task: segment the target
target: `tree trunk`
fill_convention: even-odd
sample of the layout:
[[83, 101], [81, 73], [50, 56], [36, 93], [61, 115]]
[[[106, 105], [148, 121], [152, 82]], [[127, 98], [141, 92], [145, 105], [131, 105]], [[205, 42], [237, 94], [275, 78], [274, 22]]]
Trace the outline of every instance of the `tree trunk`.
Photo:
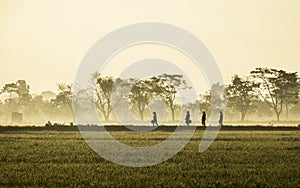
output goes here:
[[277, 121], [281, 120], [280, 119], [280, 113], [277, 111], [276, 110]]
[[287, 102], [285, 105], [286, 111], [286, 120], [288, 120], [289, 116], [288, 118], [289, 114], [289, 110]]
[[241, 121], [244, 121], [246, 114], [243, 112], [241, 112]]
[[108, 121], [109, 119], [109, 113], [104, 113], [105, 121]]
[[174, 107], [171, 107], [172, 119], [174, 122], [175, 118]]
[[139, 110], [141, 120], [143, 121], [144, 117], [143, 115], [143, 111], [141, 110]]

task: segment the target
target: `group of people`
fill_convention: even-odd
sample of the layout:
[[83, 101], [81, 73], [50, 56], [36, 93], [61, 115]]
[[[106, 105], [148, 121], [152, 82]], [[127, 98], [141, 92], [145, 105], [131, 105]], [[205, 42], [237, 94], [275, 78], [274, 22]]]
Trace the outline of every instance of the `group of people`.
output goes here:
[[[188, 127], [192, 122], [190, 118], [190, 113], [188, 110], [186, 113], [185, 122]], [[153, 112], [153, 118], [151, 122], [153, 125], [154, 127], [155, 125], [158, 126], [157, 119], [157, 117], [156, 112]], [[206, 113], [207, 112], [203, 111], [201, 120], [202, 122], [202, 124], [205, 128], [206, 126]], [[220, 111], [219, 124], [221, 126], [223, 126], [223, 115], [222, 111]]]

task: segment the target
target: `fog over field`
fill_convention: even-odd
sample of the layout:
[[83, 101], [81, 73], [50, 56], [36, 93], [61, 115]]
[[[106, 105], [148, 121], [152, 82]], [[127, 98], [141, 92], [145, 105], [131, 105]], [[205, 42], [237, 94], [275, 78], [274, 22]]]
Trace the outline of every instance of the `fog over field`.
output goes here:
[[[90, 75], [91, 85], [87, 88], [81, 88], [78, 84], [58, 83], [56, 92], [48, 91], [36, 94], [30, 92], [30, 84], [23, 80], [5, 84], [1, 89], [0, 118], [1, 125], [45, 125], [46, 123], [64, 125], [85, 124], [120, 125], [136, 125], [151, 126], [152, 113], [156, 111], [159, 125], [184, 125], [186, 112], [190, 111], [191, 125], [201, 125], [201, 115], [205, 110], [208, 124], [212, 114], [217, 115], [219, 111], [224, 113], [224, 125], [242, 125], [287, 126], [298, 126], [300, 120], [299, 112], [300, 108], [299, 93], [299, 78], [297, 72], [288, 72], [276, 69], [259, 67], [250, 72], [249, 76], [243, 78], [237, 75], [233, 75], [231, 83], [224, 85], [217, 83], [211, 85], [210, 89], [202, 93], [197, 93], [198, 89], [194, 89], [194, 85], [181, 70], [175, 68], [155, 76], [150, 70], [148, 76], [142, 73], [133, 75], [120, 75], [120, 77], [102, 76], [98, 71]], [[143, 62], [139, 62], [135, 68], [143, 66]], [[167, 61], [163, 66], [168, 67]]]

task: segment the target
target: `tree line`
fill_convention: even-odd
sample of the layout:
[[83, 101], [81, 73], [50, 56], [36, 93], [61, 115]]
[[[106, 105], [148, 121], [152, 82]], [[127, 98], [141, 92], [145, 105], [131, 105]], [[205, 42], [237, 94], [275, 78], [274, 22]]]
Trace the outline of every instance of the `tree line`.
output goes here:
[[[11, 121], [11, 113], [16, 112], [23, 114], [24, 118], [27, 122], [53, 120], [53, 121], [74, 120], [74, 110], [72, 107], [72, 98], [74, 103], [84, 106], [86, 100], [93, 100], [100, 117], [106, 120], [110, 120], [115, 108], [124, 105], [123, 108], [128, 107], [133, 114], [136, 114], [138, 119], [143, 120], [150, 115], [149, 108], [151, 100], [159, 98], [163, 102], [169, 113], [169, 120], [174, 121], [178, 116], [179, 110], [185, 109], [194, 112], [206, 111], [208, 115], [213, 106], [219, 103], [211, 103], [212, 96], [221, 94], [216, 92], [225, 87], [226, 91], [223, 97], [227, 106], [226, 114], [239, 114], [241, 122], [245, 120], [247, 115], [255, 110], [258, 115], [260, 109], [267, 109], [263, 113], [272, 110], [276, 116], [276, 120], [280, 120], [282, 112], [284, 111], [287, 119], [291, 108], [300, 108], [299, 101], [299, 89], [300, 84], [297, 72], [288, 72], [281, 70], [270, 68], [260, 68], [250, 71], [249, 75], [243, 78], [238, 75], [233, 76], [231, 82], [227, 85], [223, 86], [217, 83], [211, 86], [211, 90], [199, 95], [199, 99], [185, 104], [178, 104], [176, 101], [178, 91], [191, 88], [183, 77], [183, 75], [173, 74], [164, 74], [152, 77], [148, 79], [138, 80], [133, 78], [127, 79], [115, 78], [111, 76], [103, 76], [97, 72], [91, 75], [91, 82], [93, 87], [89, 88], [77, 89], [75, 94], [72, 90], [76, 85], [61, 83], [57, 84], [57, 89], [58, 93], [48, 100], [44, 99], [42, 95], [34, 95], [30, 93], [30, 87], [25, 80], [19, 80], [14, 83], [9, 83], [4, 85], [1, 90], [1, 95], [6, 95], [6, 98], [0, 102], [0, 115], [1, 121]], [[156, 104], [158, 108], [162, 104]]]

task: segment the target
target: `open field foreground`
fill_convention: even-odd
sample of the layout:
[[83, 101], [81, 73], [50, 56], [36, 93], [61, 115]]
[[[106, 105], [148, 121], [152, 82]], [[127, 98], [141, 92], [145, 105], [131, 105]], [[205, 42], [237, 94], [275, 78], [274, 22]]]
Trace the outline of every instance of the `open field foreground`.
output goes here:
[[[18, 186], [50, 187], [125, 186], [129, 187], [160, 186], [198, 187], [203, 186], [216, 187], [220, 186], [251, 187], [299, 187], [300, 183], [300, 128], [262, 128], [258, 127], [242, 128], [223, 128], [214, 142], [204, 153], [198, 153], [199, 144], [203, 133], [203, 129], [198, 129], [191, 140], [181, 152], [165, 162], [154, 166], [139, 168], [120, 166], [105, 160], [88, 147], [76, 127], [31, 127], [18, 128], [10, 127], [0, 127], [0, 186]], [[153, 145], [162, 141], [172, 133], [172, 128], [162, 128], [150, 133], [136, 133], [128, 131], [123, 127], [115, 128], [110, 127], [111, 135], [124, 143], [134, 146], [144, 146]]]

